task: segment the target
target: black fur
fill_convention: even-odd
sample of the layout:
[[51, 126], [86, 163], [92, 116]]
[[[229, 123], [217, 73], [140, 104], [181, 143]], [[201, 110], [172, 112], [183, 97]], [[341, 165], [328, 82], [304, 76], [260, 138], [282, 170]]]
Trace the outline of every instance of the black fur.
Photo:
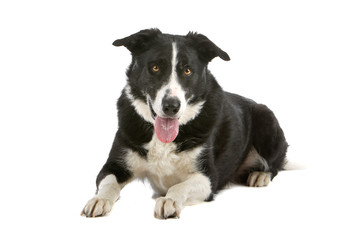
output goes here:
[[[184, 67], [190, 67], [194, 73], [191, 77], [182, 76], [180, 83], [187, 94], [187, 101], [191, 98], [190, 103], [205, 101], [203, 108], [197, 117], [186, 124], [180, 126], [179, 133], [175, 141], [178, 152], [185, 151], [201, 145], [207, 146], [198, 159], [198, 171], [202, 172], [211, 179], [212, 193], [207, 200], [211, 200], [213, 195], [230, 182], [237, 182], [244, 183], [250, 171], [263, 171], [262, 166], [256, 166], [239, 175], [238, 171], [252, 146], [256, 149], [261, 156], [266, 159], [273, 177], [283, 168], [288, 145], [277, 120], [272, 112], [265, 106], [238, 95], [223, 91], [213, 76], [207, 68], [210, 61], [215, 57], [219, 57], [224, 60], [230, 60], [229, 56], [206, 37], [203, 35], [192, 32], [185, 36], [163, 34], [157, 29], [150, 29], [141, 31], [124, 39], [116, 40], [113, 44], [117, 46], [124, 46], [132, 52], [132, 61], [127, 71], [128, 83], [131, 89], [131, 93], [135, 98], [146, 102], [145, 91], [153, 98], [156, 92], [168, 78], [171, 71], [168, 60], [171, 54], [171, 45], [175, 40], [179, 49], [179, 64], [177, 68], [179, 75]], [[97, 186], [107, 174], [114, 174], [119, 183], [129, 180], [132, 175], [124, 158], [125, 149], [131, 149], [146, 158], [148, 152], [142, 146], [151, 140], [154, 133], [154, 128], [152, 124], [144, 120], [135, 110], [124, 91], [117, 103], [118, 111], [119, 127], [108, 160], [98, 175]], [[148, 69], [154, 64], [159, 65], [161, 70], [157, 73], [152, 72]]]

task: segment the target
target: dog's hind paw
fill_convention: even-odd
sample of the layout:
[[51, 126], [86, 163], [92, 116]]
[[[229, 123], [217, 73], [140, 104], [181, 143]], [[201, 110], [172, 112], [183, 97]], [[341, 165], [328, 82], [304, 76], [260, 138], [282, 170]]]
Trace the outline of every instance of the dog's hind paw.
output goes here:
[[154, 212], [154, 217], [159, 219], [178, 218], [179, 218], [181, 210], [181, 206], [175, 201], [170, 198], [162, 197], [161, 197], [156, 200], [156, 202]]
[[104, 216], [110, 212], [112, 208], [113, 204], [111, 200], [97, 197], [95, 197], [88, 201], [81, 213], [82, 216], [91, 217], [95, 217]]
[[247, 185], [250, 187], [263, 187], [268, 186], [271, 180], [271, 173], [269, 172], [260, 172], [256, 171], [251, 173], [250, 173], [247, 180]]

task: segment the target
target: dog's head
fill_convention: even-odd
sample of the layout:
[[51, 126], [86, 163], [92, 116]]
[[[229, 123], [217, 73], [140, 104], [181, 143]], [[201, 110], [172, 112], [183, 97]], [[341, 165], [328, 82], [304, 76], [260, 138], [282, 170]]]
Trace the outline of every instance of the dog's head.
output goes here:
[[176, 138], [179, 129], [179, 125], [185, 124], [195, 118], [199, 113], [204, 103], [207, 87], [207, 65], [213, 58], [218, 57], [226, 61], [230, 60], [229, 56], [205, 36], [203, 35], [191, 32], [184, 36], [164, 34], [157, 29], [144, 30], [125, 38], [114, 41], [113, 46], [125, 46], [132, 54], [132, 61], [127, 72], [128, 80], [128, 84], [126, 88], [126, 93], [138, 113], [147, 121], [154, 123], [155, 131], [159, 139], [163, 142], [171, 142]]

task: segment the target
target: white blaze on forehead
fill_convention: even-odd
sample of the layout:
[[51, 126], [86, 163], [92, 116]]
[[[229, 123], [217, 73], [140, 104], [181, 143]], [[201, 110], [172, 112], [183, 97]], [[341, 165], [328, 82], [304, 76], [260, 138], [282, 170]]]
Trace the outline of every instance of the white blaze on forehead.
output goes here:
[[168, 82], [163, 86], [159, 90], [156, 95], [156, 97], [153, 103], [153, 108], [156, 114], [160, 116], [161, 117], [165, 117], [165, 115], [162, 110], [162, 102], [164, 98], [167, 94], [172, 97], [175, 97], [179, 99], [181, 104], [177, 116], [180, 117], [185, 110], [186, 106], [185, 92], [179, 82], [178, 79], [176, 68], [177, 64], [177, 59], [178, 51], [177, 46], [175, 42], [173, 42], [172, 47], [171, 70], [171, 74], [170, 74]]
[[177, 47], [175, 41], [172, 45], [172, 60], [171, 62], [172, 66], [172, 70], [170, 78], [170, 82], [168, 82], [172, 84], [173, 85], [169, 86], [170, 94], [172, 96], [177, 96], [177, 91], [179, 86], [177, 86], [177, 82], [176, 78], [177, 78], [176, 74], [177, 58]]

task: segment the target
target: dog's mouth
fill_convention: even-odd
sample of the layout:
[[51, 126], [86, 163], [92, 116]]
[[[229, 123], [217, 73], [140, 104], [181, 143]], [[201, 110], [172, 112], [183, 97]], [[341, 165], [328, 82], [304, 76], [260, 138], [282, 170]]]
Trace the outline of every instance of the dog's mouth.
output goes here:
[[150, 109], [151, 115], [154, 120], [156, 119], [157, 115], [153, 108], [150, 99], [149, 101], [149, 98], [147, 102]]
[[148, 99], [148, 106], [149, 106], [152, 117], [155, 121], [154, 127], [155, 131], [156, 134], [159, 140], [164, 143], [170, 143], [174, 141], [177, 136], [179, 132], [179, 122], [178, 118], [162, 117], [158, 116], [154, 110], [151, 103], [150, 99]]

